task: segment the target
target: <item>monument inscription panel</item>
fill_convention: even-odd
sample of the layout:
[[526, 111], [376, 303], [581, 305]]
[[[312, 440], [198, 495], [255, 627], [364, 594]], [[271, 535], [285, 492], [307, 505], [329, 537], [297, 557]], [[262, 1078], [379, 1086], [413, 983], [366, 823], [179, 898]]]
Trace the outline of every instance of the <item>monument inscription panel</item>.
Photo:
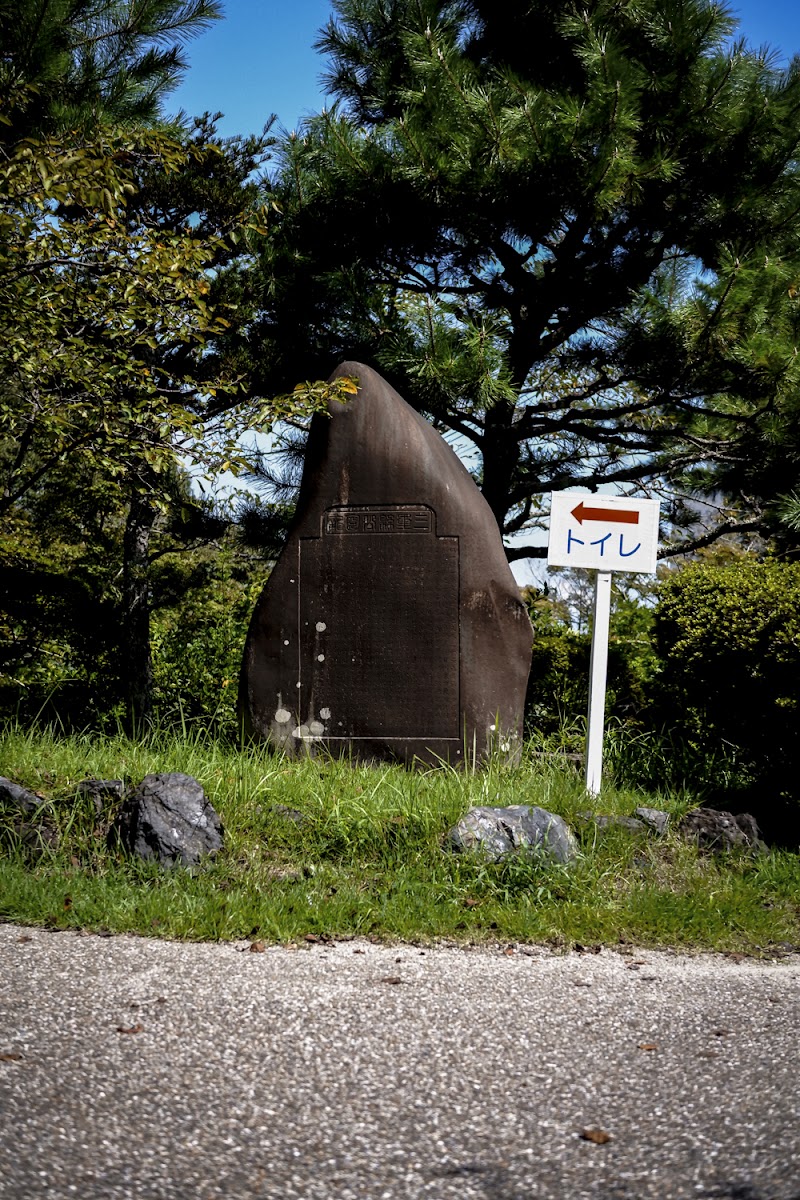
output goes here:
[[318, 723], [324, 710], [325, 739], [448, 739], [459, 743], [459, 579], [458, 538], [436, 536], [434, 511], [426, 506], [331, 507], [321, 515], [321, 537], [299, 539], [299, 667], [301, 710]]

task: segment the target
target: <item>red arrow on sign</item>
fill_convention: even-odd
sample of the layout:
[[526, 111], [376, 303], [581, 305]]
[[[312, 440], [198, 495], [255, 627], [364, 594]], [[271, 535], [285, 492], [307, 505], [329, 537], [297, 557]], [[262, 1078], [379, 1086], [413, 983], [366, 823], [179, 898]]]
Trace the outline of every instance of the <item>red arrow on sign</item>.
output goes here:
[[628, 510], [612, 508], [596, 508], [585, 506], [582, 501], [572, 510], [571, 514], [581, 525], [584, 520], [612, 523], [639, 524], [639, 512], [635, 510]]

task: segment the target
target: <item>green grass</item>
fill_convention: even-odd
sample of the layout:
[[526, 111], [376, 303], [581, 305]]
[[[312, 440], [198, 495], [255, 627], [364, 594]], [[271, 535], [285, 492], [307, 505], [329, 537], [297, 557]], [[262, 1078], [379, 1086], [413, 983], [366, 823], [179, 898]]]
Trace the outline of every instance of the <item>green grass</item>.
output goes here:
[[[384, 939], [605, 944], [618, 942], [757, 952], [779, 943], [800, 943], [800, 856], [793, 854], [702, 856], [672, 834], [660, 839], [591, 827], [580, 832], [582, 857], [566, 868], [531, 859], [492, 864], [444, 850], [445, 833], [472, 804], [533, 803], [563, 815], [579, 832], [581, 810], [628, 814], [640, 803], [661, 807], [677, 817], [694, 802], [686, 793], [656, 795], [610, 787], [590, 806], [576, 768], [532, 751], [517, 768], [495, 764], [477, 773], [357, 766], [341, 761], [291, 761], [253, 749], [242, 751], [196, 736], [155, 736], [136, 742], [120, 737], [70, 736], [11, 729], [0, 740], [0, 772], [42, 794], [42, 818], [58, 831], [54, 844], [20, 844], [8, 817], [0, 834], [0, 919], [52, 927], [132, 932], [184, 939], [296, 941], [308, 934], [371, 935]], [[114, 807], [98, 814], [89, 798], [76, 798], [75, 784], [83, 778], [124, 778], [132, 782], [157, 771], [184, 771], [200, 780], [226, 828], [225, 850], [198, 870], [164, 870], [125, 857], [106, 843]], [[299, 810], [306, 819], [297, 825], [277, 805]]]

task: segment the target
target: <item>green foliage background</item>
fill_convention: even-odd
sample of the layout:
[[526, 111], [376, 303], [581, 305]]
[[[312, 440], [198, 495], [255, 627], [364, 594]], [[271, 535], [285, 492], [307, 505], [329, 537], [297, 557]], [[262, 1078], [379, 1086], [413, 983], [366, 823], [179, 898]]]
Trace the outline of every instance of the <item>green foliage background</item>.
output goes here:
[[[590, 619], [588, 602], [592, 576], [586, 572], [576, 603], [554, 598], [550, 589], [527, 589], [525, 593], [534, 632], [531, 669], [526, 699], [526, 727], [530, 733], [551, 735], [582, 722], [586, 716], [591, 645]], [[653, 620], [652, 598], [630, 589], [628, 577], [617, 576], [613, 584], [609, 647], [606, 710], [609, 717], [637, 722], [647, 708], [650, 683], [658, 667], [651, 635]]]
[[[0, 540], [0, 717], [54, 724], [60, 728], [114, 730], [125, 722], [125, 697], [120, 572], [124, 509], [113, 497], [103, 506], [98, 490], [89, 486], [84, 490], [66, 490], [63, 503], [34, 522], [4, 522]], [[239, 541], [236, 529], [205, 514], [216, 539], [186, 537], [190, 514], [197, 522], [199, 505], [186, 494], [183, 520], [162, 516], [154, 538], [150, 586], [151, 634], [154, 680], [154, 723], [164, 728], [184, 729], [191, 725], [211, 736], [236, 737], [236, 694], [244, 640], [252, 609], [269, 572], [269, 562]]]
[[681, 739], [698, 747], [724, 746], [736, 769], [725, 787], [717, 786], [717, 792], [729, 792], [729, 802], [739, 809], [748, 808], [771, 827], [800, 835], [800, 808], [796, 799], [800, 754], [798, 719], [800, 700], [800, 564], [742, 559], [725, 567], [696, 561], [662, 583], [653, 629], [660, 670], [651, 699], [653, 712], [669, 722]]
[[160, 722], [169, 726], [192, 727], [234, 741], [238, 730], [236, 710], [239, 676], [246, 632], [255, 603], [268, 573], [267, 565], [256, 563], [244, 566], [230, 549], [221, 554], [218, 561], [209, 561], [206, 585], [202, 589], [180, 596], [175, 602], [156, 611], [152, 625], [152, 638], [155, 700]]

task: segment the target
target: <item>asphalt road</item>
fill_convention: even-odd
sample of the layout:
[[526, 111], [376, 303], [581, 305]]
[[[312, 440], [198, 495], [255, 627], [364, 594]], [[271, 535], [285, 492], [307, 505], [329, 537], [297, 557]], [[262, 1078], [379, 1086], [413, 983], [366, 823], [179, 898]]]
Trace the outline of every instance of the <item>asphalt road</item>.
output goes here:
[[[329, 1200], [396, 1200], [419, 1197], [466, 1200], [609, 1200], [707, 1198], [726, 1200], [796, 1200], [800, 1195], [800, 957], [767, 962], [647, 952], [554, 955], [544, 951], [425, 949], [350, 942], [251, 952], [247, 945], [176, 944], [157, 940], [44, 932], [0, 925], [0, 1196], [5, 1200], [212, 1200]], [[587, 1129], [610, 1135], [603, 1144], [584, 1139]]]

